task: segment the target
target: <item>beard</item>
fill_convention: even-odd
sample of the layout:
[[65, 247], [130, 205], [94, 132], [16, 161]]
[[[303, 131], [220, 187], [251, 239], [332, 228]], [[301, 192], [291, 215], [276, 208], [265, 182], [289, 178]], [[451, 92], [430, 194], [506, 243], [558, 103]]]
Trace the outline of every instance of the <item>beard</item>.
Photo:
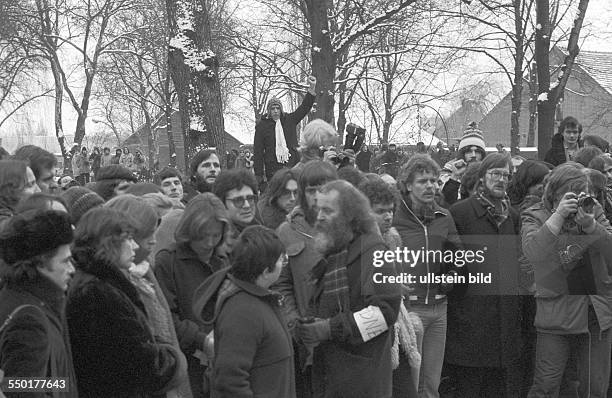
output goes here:
[[316, 232], [314, 236], [314, 245], [315, 249], [324, 255], [333, 254], [339, 252], [348, 246], [353, 237], [349, 223], [342, 216], [338, 216], [330, 222], [317, 222], [315, 225]]

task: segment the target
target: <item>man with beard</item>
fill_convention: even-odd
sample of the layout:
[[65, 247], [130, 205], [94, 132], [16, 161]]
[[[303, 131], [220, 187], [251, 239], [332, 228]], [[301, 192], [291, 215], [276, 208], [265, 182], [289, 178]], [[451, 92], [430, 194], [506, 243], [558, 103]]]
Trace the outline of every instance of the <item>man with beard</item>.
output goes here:
[[467, 169], [467, 164], [475, 162], [481, 161], [486, 157], [485, 144], [482, 130], [478, 129], [476, 123], [472, 122], [464, 132], [459, 145], [456, 160], [445, 164], [444, 169], [451, 171], [451, 176], [444, 186], [442, 190], [445, 203], [449, 206], [453, 204], [459, 199], [466, 199], [459, 196], [460, 188], [460, 182]]
[[517, 397], [521, 386], [520, 358], [521, 344], [519, 281], [518, 249], [519, 217], [506, 195], [511, 166], [509, 154], [494, 153], [486, 157], [481, 163], [478, 174], [479, 178], [475, 192], [472, 196], [453, 205], [450, 210], [461, 240], [466, 250], [482, 254], [482, 260], [468, 263], [470, 275], [490, 275], [491, 281], [468, 284], [464, 297], [449, 299], [447, 345], [445, 360], [452, 368], [456, 377], [454, 383], [457, 388], [456, 395], [462, 397], [484, 396], [489, 397]]
[[321, 253], [315, 250], [313, 237], [315, 233], [314, 227], [316, 220], [316, 192], [322, 185], [338, 178], [336, 168], [328, 162], [314, 160], [305, 164], [300, 175], [298, 183], [298, 204], [288, 216], [288, 220], [280, 225], [277, 229], [277, 234], [286, 248], [289, 261], [288, 266], [283, 268], [277, 282], [272, 288], [282, 294], [284, 298], [284, 314], [288, 328], [294, 336], [295, 368], [296, 391], [298, 398], [310, 397], [312, 393], [310, 382], [310, 367], [306, 367], [306, 348], [295, 339], [295, 327], [299, 318], [306, 317], [312, 290], [312, 285], [308, 283], [309, 273], [322, 257]]
[[[0, 235], [0, 276], [4, 286], [0, 293], [0, 367], [4, 372], [5, 378], [63, 378], [66, 393], [61, 393], [62, 397], [78, 397], [72, 357], [65, 319], [65, 292], [75, 270], [73, 265], [70, 246], [73, 240], [73, 228], [68, 213], [51, 210], [31, 210], [13, 217]], [[9, 396], [31, 396], [39, 394], [26, 394], [14, 393]]]
[[395, 276], [394, 263], [386, 263], [379, 267], [374, 267], [376, 255], [387, 249], [377, 229], [367, 198], [347, 181], [337, 180], [325, 184], [316, 195], [317, 217], [314, 247], [325, 257], [312, 270], [312, 280], [316, 284], [309, 311], [313, 318], [300, 319], [297, 335], [305, 345], [313, 350], [312, 376], [314, 397], [379, 398], [391, 396], [392, 373], [391, 364], [391, 344], [393, 336], [389, 331], [396, 321], [400, 305], [401, 293], [399, 285], [395, 283], [376, 283], [376, 275], [389, 277]]
[[190, 199], [197, 195], [199, 193], [212, 192], [217, 177], [221, 170], [219, 158], [214, 150], [208, 149], [203, 149], [195, 155], [190, 164], [189, 171], [190, 177], [188, 183], [184, 184], [184, 203], [188, 203]]

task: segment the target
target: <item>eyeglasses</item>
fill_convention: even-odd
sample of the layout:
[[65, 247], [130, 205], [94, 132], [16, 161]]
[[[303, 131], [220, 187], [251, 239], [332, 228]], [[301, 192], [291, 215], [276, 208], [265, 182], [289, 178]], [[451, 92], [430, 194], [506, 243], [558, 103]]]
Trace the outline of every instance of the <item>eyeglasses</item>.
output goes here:
[[244, 206], [246, 200], [250, 204], [248, 205], [253, 206], [256, 201], [257, 197], [254, 195], [248, 195], [246, 196], [241, 196], [232, 198], [228, 198], [225, 200], [232, 202], [235, 207], [240, 208]]
[[296, 190], [292, 190], [284, 189], [282, 192], [281, 196], [287, 197], [288, 198], [292, 196], [295, 198], [297, 198], [299, 190], [298, 192], [297, 188]]
[[489, 174], [493, 180], [500, 180], [503, 178], [507, 180], [509, 180], [511, 175], [509, 172], [492, 171], [486, 173]]

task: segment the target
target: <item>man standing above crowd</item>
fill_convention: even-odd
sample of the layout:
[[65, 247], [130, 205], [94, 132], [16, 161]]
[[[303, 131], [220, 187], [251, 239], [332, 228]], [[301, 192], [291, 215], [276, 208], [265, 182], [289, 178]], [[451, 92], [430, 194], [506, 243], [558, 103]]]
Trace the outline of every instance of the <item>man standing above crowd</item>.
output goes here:
[[70, 246], [73, 240], [73, 233], [69, 214], [57, 211], [39, 211], [33, 210], [14, 216], [0, 235], [0, 261], [2, 271], [0, 278], [6, 283], [0, 294], [0, 345], [0, 368], [4, 370], [6, 378], [42, 378], [47, 377], [64, 379], [67, 392], [62, 397], [78, 397], [76, 381], [64, 313], [65, 293], [70, 279], [75, 270], [72, 261]]
[[552, 137], [551, 148], [546, 154], [544, 160], [552, 165], [557, 166], [568, 161], [575, 161], [575, 157], [576, 153], [583, 145], [581, 141], [582, 126], [577, 119], [571, 116], [568, 116], [561, 122], [558, 128], [558, 133]]
[[396, 321], [400, 305], [401, 294], [399, 285], [388, 283], [374, 283], [374, 272], [389, 276], [395, 275], [394, 264], [388, 263], [379, 268], [373, 267], [375, 252], [386, 248], [372, 215], [368, 199], [347, 181], [339, 180], [326, 183], [316, 195], [317, 216], [315, 246], [326, 258], [312, 269], [312, 278], [315, 284], [310, 313], [315, 319], [302, 319], [298, 326], [298, 336], [305, 345], [313, 349], [313, 397], [364, 398], [391, 397], [392, 374], [391, 363], [391, 344], [393, 336], [389, 331]]
[[297, 149], [298, 145], [296, 129], [297, 124], [307, 115], [315, 101], [317, 79], [311, 75], [308, 79], [309, 89], [301, 104], [294, 112], [287, 114], [283, 112], [282, 104], [278, 98], [271, 98], [267, 105], [267, 112], [256, 125], [254, 141], [254, 170], [259, 186], [264, 180], [264, 176], [269, 182], [276, 171], [284, 167], [292, 167], [300, 160]]

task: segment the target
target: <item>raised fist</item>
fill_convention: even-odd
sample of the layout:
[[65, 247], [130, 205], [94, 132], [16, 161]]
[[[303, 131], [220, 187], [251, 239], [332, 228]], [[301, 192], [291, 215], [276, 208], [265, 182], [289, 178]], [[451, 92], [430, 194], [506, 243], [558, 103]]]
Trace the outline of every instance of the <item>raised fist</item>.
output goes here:
[[315, 76], [311, 75], [312, 76], [309, 76], [307, 80], [309, 87], [308, 91], [313, 95], [316, 95], [316, 86], [317, 80]]

